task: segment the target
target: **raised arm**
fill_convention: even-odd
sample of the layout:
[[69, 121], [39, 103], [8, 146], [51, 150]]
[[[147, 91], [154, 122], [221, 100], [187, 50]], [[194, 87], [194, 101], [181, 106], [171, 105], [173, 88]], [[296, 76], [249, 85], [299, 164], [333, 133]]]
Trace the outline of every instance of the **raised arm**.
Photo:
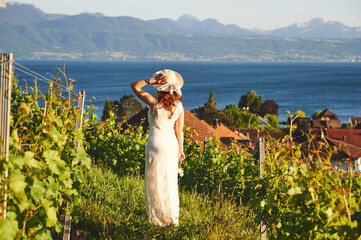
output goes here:
[[184, 132], [183, 130], [184, 126], [184, 111], [182, 108], [182, 112], [178, 118], [175, 123], [175, 127], [174, 128], [176, 137], [177, 137], [179, 148], [178, 150], [179, 154], [179, 160], [181, 164], [185, 157], [183, 150]]
[[149, 93], [148, 93], [141, 89], [149, 83], [151, 84], [155, 83], [160, 84], [164, 84], [164, 81], [166, 77], [162, 74], [160, 74], [154, 78], [150, 78], [148, 83], [147, 80], [141, 80], [131, 83], [130, 85], [133, 91], [136, 95], [138, 97], [151, 108], [151, 111], [153, 109], [154, 105], [154, 96]]

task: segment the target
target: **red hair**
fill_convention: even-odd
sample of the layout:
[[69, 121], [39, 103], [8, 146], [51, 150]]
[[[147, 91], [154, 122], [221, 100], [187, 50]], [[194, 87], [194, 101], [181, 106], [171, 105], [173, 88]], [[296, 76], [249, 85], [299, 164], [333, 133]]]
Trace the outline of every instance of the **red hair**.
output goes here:
[[158, 103], [156, 104], [161, 104], [164, 109], [170, 112], [172, 112], [169, 118], [171, 118], [173, 114], [172, 109], [174, 107], [175, 103], [182, 100], [182, 97], [175, 92], [172, 94], [168, 92], [160, 91], [156, 94], [155, 98], [156, 97]]

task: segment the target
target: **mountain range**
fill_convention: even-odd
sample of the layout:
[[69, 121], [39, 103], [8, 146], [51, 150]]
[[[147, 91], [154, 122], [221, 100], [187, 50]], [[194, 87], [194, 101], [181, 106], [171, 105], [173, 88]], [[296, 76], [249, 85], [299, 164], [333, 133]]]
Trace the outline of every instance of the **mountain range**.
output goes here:
[[191, 15], [182, 15], [177, 21], [166, 18], [146, 21], [132, 17], [107, 17], [100, 13], [84, 13], [76, 15], [54, 14], [45, 13], [31, 4], [7, 3], [0, 1], [0, 30], [3, 34], [0, 40], [0, 52], [12, 52], [21, 58], [80, 58], [103, 59], [152, 59], [175, 60], [216, 60], [220, 59], [235, 60], [292, 60], [301, 61], [305, 60], [328, 61], [361, 61], [361, 27], [356, 28], [348, 27], [339, 22], [331, 21], [326, 22], [319, 18], [315, 18], [305, 23], [297, 23], [286, 27], [268, 31], [258, 30], [249, 30], [233, 24], [224, 25], [215, 19], [206, 19], [202, 21]]

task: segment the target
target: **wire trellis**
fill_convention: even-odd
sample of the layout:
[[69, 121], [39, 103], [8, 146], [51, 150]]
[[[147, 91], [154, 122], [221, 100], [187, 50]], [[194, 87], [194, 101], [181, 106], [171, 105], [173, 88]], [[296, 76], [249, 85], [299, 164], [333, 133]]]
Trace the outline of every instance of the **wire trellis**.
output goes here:
[[[15, 61], [14, 60], [14, 65], [16, 65], [16, 67], [14, 67], [14, 70], [17, 70], [34, 78], [47, 83], [49, 84], [51, 83], [49, 79], [48, 79], [42, 75], [20, 64]], [[65, 91], [69, 91], [67, 87], [64, 86], [59, 84], [56, 84], [59, 88]], [[76, 91], [72, 90], [70, 90], [71, 93], [76, 93]]]

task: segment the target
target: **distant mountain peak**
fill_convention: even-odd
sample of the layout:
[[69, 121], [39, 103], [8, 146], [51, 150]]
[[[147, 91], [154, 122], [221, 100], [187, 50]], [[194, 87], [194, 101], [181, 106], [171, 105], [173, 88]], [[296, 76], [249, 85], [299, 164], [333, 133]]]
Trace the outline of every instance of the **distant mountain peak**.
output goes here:
[[16, 2], [9, 2], [5, 4], [11, 6], [26, 5], [33, 5], [31, 4], [22, 3]]
[[105, 15], [99, 12], [94, 13], [84, 12], [80, 14], [83, 15], [88, 15], [96, 17], [105, 17]]
[[324, 24], [324, 20], [322, 18], [318, 17], [311, 19], [309, 22], [310, 25], [317, 25]]
[[189, 14], [185, 14], [181, 16], [180, 16], [177, 21], [179, 22], [184, 21], [188, 21], [186, 22], [191, 21], [195, 21], [199, 22], [200, 20], [196, 17], [193, 15]]
[[298, 28], [306, 28], [312, 26], [316, 26], [321, 25], [325, 23], [323, 19], [318, 17], [314, 18], [307, 22], [301, 22], [295, 23], [295, 26]]

